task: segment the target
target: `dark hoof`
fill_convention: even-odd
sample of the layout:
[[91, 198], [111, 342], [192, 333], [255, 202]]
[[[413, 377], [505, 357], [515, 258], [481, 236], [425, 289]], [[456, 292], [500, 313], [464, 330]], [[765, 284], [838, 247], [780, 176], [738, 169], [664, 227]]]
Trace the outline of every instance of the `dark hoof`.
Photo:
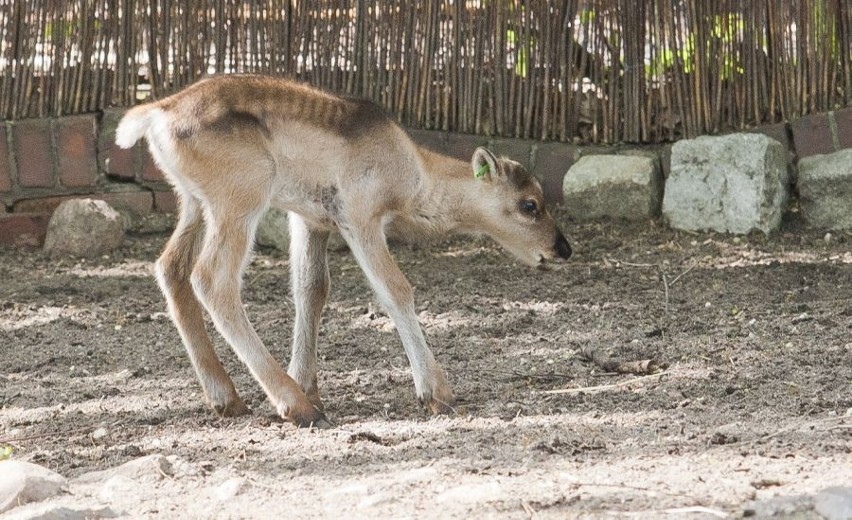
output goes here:
[[288, 418], [292, 423], [301, 428], [308, 428], [327, 429], [334, 428], [334, 424], [329, 421], [325, 415], [320, 411], [314, 408], [314, 413], [309, 417], [296, 417], [292, 416]]
[[301, 427], [305, 427], [321, 429], [331, 429], [335, 427], [335, 425], [323, 415], [316, 421], [312, 423], [305, 426], [299, 426]]
[[215, 412], [222, 417], [235, 417], [252, 413], [249, 408], [239, 399], [228, 403], [216, 405], [212, 405]]
[[453, 399], [440, 400], [434, 398], [429, 400], [428, 406], [433, 415], [454, 415], [456, 411], [453, 405], [455, 404]]

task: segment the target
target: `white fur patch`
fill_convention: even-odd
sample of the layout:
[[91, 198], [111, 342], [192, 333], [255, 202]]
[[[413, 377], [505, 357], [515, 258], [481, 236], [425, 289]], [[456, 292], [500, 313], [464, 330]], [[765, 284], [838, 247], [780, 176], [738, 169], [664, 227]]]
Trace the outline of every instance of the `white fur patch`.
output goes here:
[[152, 112], [151, 110], [144, 110], [138, 109], [129, 111], [120, 122], [116, 130], [116, 144], [120, 147], [126, 149], [130, 148], [140, 139], [144, 136], [150, 125], [151, 121], [150, 117]]

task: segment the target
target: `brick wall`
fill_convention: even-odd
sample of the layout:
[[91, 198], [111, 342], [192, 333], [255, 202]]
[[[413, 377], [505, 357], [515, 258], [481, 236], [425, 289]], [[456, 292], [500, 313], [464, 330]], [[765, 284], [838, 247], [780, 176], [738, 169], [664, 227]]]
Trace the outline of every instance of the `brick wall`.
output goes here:
[[[40, 247], [51, 212], [64, 200], [78, 196], [103, 199], [118, 209], [144, 216], [154, 212], [174, 212], [175, 197], [151, 158], [143, 141], [130, 150], [119, 149], [114, 143], [115, 129], [125, 109], [108, 109], [102, 113], [69, 116], [58, 118], [0, 122], [0, 246]], [[410, 130], [413, 140], [437, 151], [466, 160], [477, 146], [487, 146], [496, 152], [514, 158], [529, 168], [542, 182], [548, 202], [559, 203], [562, 199], [562, 178], [572, 164], [581, 156], [593, 153], [617, 153], [626, 147], [583, 147], [562, 143], [553, 143], [418, 130]], [[783, 123], [755, 129], [781, 142], [789, 151], [791, 171], [795, 180], [795, 163], [800, 158], [852, 147], [852, 107], [808, 116], [789, 124]], [[669, 145], [646, 147], [659, 155], [664, 173], [668, 173]]]
[[175, 207], [174, 196], [142, 143], [129, 150], [122, 150], [113, 145], [115, 129], [124, 109], [108, 109], [104, 113], [68, 116], [59, 118], [10, 121], [0, 123], [0, 246], [39, 247], [43, 241], [48, 220], [54, 209], [65, 200], [81, 197], [102, 199], [118, 209], [145, 216], [155, 211], [172, 212]]

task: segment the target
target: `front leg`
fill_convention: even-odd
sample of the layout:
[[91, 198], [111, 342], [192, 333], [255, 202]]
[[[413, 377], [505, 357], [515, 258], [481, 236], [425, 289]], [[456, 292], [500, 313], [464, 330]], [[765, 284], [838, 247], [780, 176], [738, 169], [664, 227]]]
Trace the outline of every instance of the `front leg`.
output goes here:
[[385, 306], [399, 333], [406, 354], [412, 369], [416, 393], [421, 402], [426, 403], [434, 414], [447, 413], [454, 411], [452, 407], [454, 400], [451, 389], [442, 368], [437, 362], [427, 344], [416, 315], [412, 287], [390, 254], [382, 228], [378, 221], [367, 225], [342, 227], [341, 231], [355, 257], [381, 302]]

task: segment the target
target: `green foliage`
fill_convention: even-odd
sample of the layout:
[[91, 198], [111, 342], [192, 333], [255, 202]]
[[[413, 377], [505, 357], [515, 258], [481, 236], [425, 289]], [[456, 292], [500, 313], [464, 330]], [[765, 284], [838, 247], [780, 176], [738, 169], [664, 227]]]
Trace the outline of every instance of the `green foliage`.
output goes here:
[[[47, 21], [45, 25], [44, 34], [45, 39], [49, 40], [53, 38], [54, 34], [60, 34], [67, 39], [73, 39], [79, 31], [80, 26], [83, 22], [77, 18], [71, 20]], [[91, 21], [91, 30], [98, 31], [103, 30], [104, 24], [100, 19], [95, 19]]]
[[[522, 77], [527, 77], [528, 65], [527, 47], [522, 42], [517, 32], [511, 29], [507, 29], [507, 43], [516, 48], [515, 74]], [[535, 43], [532, 37], [529, 40], [530, 47]]]
[[10, 459], [14, 451], [12, 447], [7, 445], [2, 445], [4, 446], [0, 446], [0, 461]]
[[694, 72], [696, 62], [703, 59], [704, 63], [716, 63], [719, 58], [717, 53], [723, 53], [720, 73], [723, 79], [731, 79], [736, 75], [743, 74], [744, 70], [738, 54], [735, 50], [742, 38], [744, 33], [745, 23], [740, 13], [728, 13], [714, 16], [708, 36], [704, 42], [705, 56], [701, 57], [698, 53], [695, 32], [690, 33], [683, 42], [682, 48], [675, 50], [665, 48], [658, 51], [654, 59], [644, 67], [648, 79], [658, 78], [674, 67], [676, 58], [682, 64], [683, 72], [689, 74]]
[[815, 42], [827, 42], [828, 51], [830, 56], [838, 60], [842, 59], [843, 52], [838, 34], [837, 18], [827, 13], [824, 2], [815, 2], [812, 12], [811, 38]]

